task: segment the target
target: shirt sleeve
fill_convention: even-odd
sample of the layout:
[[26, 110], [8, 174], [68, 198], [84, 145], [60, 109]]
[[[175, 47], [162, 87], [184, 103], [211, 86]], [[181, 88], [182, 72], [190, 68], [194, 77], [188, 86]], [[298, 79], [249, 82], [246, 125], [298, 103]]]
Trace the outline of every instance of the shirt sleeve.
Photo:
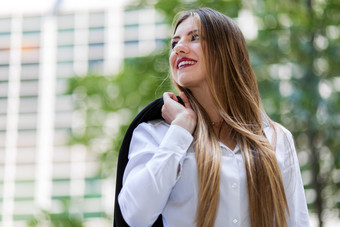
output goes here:
[[284, 143], [285, 155], [285, 167], [282, 173], [283, 180], [289, 211], [288, 220], [287, 218], [288, 227], [310, 227], [310, 221], [304, 190], [299, 164], [294, 143], [293, 138], [291, 134], [288, 130], [284, 129], [284, 134], [285, 138], [283, 139]]
[[129, 155], [129, 161], [126, 167], [123, 178], [123, 187], [118, 197], [118, 201], [121, 209], [122, 214], [126, 222], [131, 226], [139, 227], [140, 226], [151, 226], [163, 210], [173, 187], [177, 181], [186, 152], [189, 148], [193, 140], [192, 135], [182, 127], [175, 125], [168, 126], [165, 122], [158, 122], [156, 123], [142, 123], [135, 129], [131, 141]]

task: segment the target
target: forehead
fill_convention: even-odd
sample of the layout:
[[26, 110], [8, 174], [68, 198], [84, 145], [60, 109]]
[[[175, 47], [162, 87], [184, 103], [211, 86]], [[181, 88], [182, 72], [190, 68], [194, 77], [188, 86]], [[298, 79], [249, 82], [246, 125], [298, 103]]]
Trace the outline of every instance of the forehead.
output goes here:
[[179, 36], [187, 35], [187, 33], [193, 31], [197, 31], [199, 27], [198, 19], [196, 17], [190, 16], [179, 24], [174, 34], [174, 37]]

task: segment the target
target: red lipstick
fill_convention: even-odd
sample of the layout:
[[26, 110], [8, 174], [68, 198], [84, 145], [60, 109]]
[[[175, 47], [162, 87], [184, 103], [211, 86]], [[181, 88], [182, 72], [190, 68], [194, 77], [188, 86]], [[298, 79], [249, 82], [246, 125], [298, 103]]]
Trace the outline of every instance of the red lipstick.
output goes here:
[[182, 57], [184, 58], [180, 58], [177, 62], [177, 69], [180, 69], [196, 64], [197, 62], [198, 61], [190, 58]]

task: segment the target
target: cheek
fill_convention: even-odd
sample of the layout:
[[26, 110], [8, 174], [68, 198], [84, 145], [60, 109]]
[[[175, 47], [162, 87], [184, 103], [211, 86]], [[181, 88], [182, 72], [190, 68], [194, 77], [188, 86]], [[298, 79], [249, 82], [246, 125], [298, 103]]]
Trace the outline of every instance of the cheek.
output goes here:
[[176, 58], [175, 54], [171, 54], [169, 58], [169, 62], [171, 70], [176, 68], [175, 67]]
[[171, 54], [169, 60], [170, 69], [171, 77], [174, 79], [176, 79], [174, 76], [177, 66], [176, 68], [176, 56], [173, 54]]

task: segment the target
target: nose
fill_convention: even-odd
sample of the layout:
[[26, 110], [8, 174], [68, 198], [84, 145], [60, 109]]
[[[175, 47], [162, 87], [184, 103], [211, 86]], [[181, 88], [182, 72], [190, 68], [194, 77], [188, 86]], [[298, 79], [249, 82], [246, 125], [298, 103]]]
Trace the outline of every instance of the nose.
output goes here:
[[181, 41], [179, 42], [178, 42], [174, 49], [177, 54], [182, 53], [188, 53], [190, 50], [186, 42], [185, 41]]

